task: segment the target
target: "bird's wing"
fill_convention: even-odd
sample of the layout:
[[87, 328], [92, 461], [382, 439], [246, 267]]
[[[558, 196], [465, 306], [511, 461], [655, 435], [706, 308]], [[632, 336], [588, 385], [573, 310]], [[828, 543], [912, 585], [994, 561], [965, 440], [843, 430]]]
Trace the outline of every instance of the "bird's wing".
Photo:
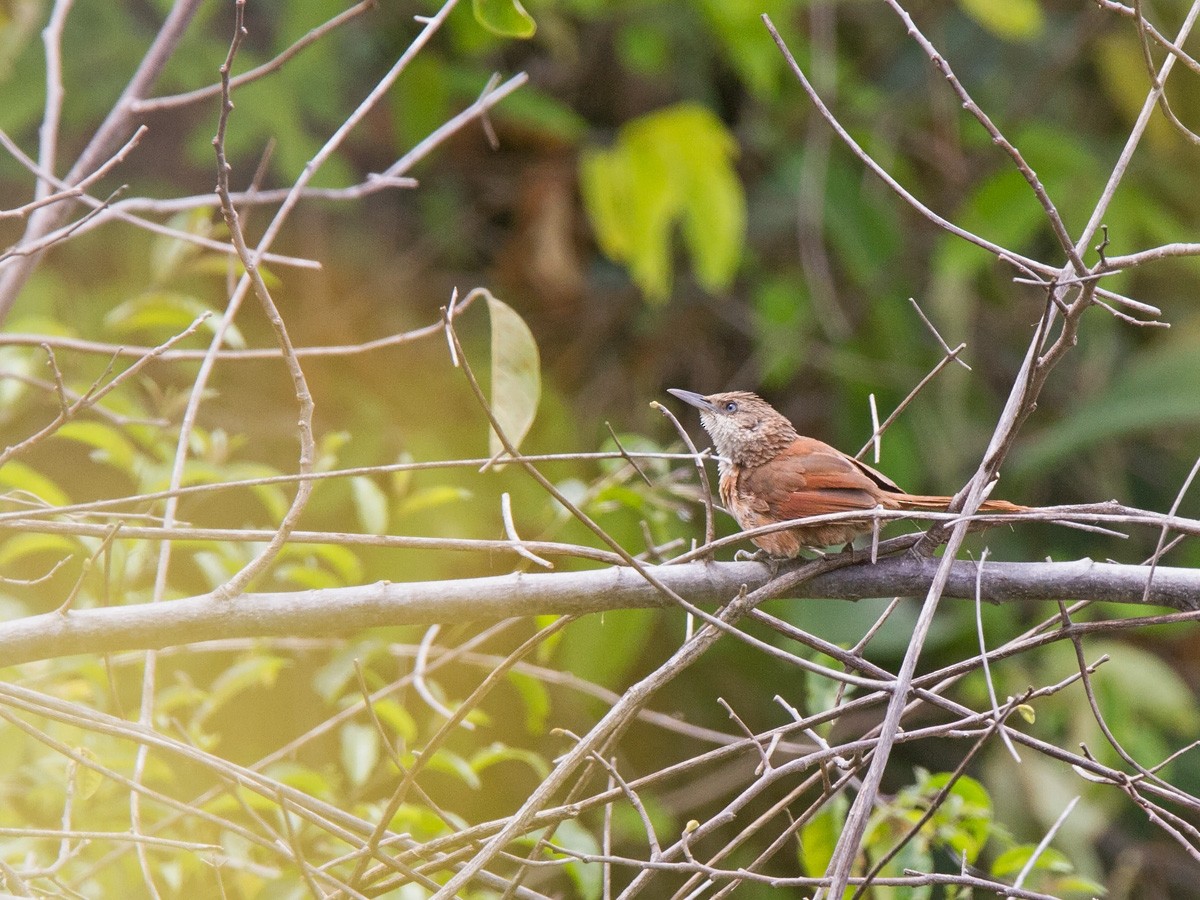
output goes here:
[[742, 497], [754, 497], [753, 504], [759, 512], [779, 520], [799, 518], [835, 512], [871, 509], [880, 504], [880, 494], [887, 491], [854, 460], [822, 442], [801, 438], [765, 465], [743, 470], [739, 485]]
[[836, 451], [842, 456], [856, 467], [880, 488], [884, 491], [889, 493], [904, 494], [908, 493], [888, 477], [874, 468], [861, 461]]

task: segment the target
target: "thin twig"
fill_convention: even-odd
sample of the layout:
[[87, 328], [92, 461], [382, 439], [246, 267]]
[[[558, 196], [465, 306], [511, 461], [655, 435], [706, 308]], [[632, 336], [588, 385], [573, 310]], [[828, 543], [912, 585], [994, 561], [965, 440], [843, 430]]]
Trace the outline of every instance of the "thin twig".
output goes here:
[[[202, 0], [181, 0], [173, 4], [162, 25], [124, 90], [64, 179], [65, 186], [70, 187], [95, 170], [125, 141], [133, 128], [129, 106], [148, 92], [172, 56], [191, 20], [202, 4]], [[0, 271], [0, 323], [6, 319], [16, 298], [32, 271], [35, 260], [33, 256], [26, 256]], [[60, 226], [69, 214], [68, 204], [56, 204], [38, 210], [30, 217], [19, 245], [28, 246]]]
[[[217, 599], [233, 599], [270, 566], [286, 543], [290, 532], [294, 530], [311, 496], [313, 483], [305, 477], [313, 470], [316, 460], [316, 446], [313, 431], [314, 401], [285, 325], [258, 267], [257, 252], [252, 253], [245, 241], [239, 214], [230, 194], [229, 179], [231, 167], [226, 157], [225, 141], [229, 117], [234, 108], [231, 97], [231, 67], [246, 33], [244, 22], [244, 0], [236, 0], [234, 34], [225, 62], [221, 65], [222, 105], [216, 135], [213, 140], [217, 163], [217, 190], [224, 218], [244, 269], [243, 281], [248, 279], [275, 334], [294, 388], [299, 410], [297, 428], [300, 450], [298, 464], [300, 480], [290, 506], [280, 522], [273, 537], [259, 553], [213, 593]], [[260, 250], [265, 250], [267, 240], [265, 236]]]
[[708, 450], [700, 453], [686, 430], [675, 415], [666, 407], [653, 400], [650, 407], [656, 409], [670, 421], [691, 454], [696, 468], [702, 491], [701, 497], [705, 513], [705, 544], [711, 545], [715, 537], [715, 516], [713, 504], [713, 494], [704, 459], [711, 454]]
[[[230, 87], [234, 89], [253, 82], [278, 70], [292, 58], [333, 31], [378, 6], [378, 0], [363, 0], [312, 29], [271, 60], [231, 79]], [[218, 83], [184, 93], [149, 99], [140, 99], [130, 105], [131, 112], [139, 115], [155, 111], [178, 108], [222, 96], [222, 86]]]
[[983, 571], [989, 549], [984, 547], [977, 565], [977, 573], [975, 603], [975, 617], [983, 674], [997, 727], [1002, 740], [1015, 763], [1020, 764], [1021, 758], [1009, 738], [1002, 719], [987, 654], [987, 649], [984, 631], [982, 608], [982, 591]]
[[1024, 883], [1025, 879], [1034, 868], [1037, 861], [1048, 847], [1054, 836], [1065, 822], [1081, 798], [1077, 795], [1069, 802], [1026, 861], [1013, 883], [1014, 888], [1020, 889]]
[[504, 491], [501, 495], [501, 511], [507, 537], [513, 544], [515, 550], [519, 555], [532, 562], [547, 569], [555, 569], [554, 564], [529, 550], [525, 543], [518, 535], [512, 515], [510, 495]]
[[615, 431], [609, 422], [605, 421], [605, 426], [613, 442], [622, 458], [625, 459], [648, 487], [654, 487], [653, 483], [648, 477], [637, 462], [625, 449]]
[[[1148, 599], [1151, 589], [1155, 570], [1163, 554], [1167, 536], [1170, 527], [1165, 523], [1161, 529], [1156, 546], [1149, 563], [1150, 568], [1143, 597]], [[1183, 499], [1200, 470], [1200, 457], [1198, 457], [1176, 495], [1167, 515], [1168, 519], [1174, 518]]]
[[878, 425], [871, 437], [854, 456], [859, 459], [895, 421], [929, 383], [944, 369], [953, 361], [959, 361], [959, 355], [966, 347], [966, 343], [960, 343], [957, 347], [947, 353], [917, 384], [889, 415], [882, 424]]
[[[81, 412], [93, 406], [110, 393], [130, 379], [163, 352], [196, 331], [209, 316], [206, 312], [193, 321], [189, 327], [144, 355], [132, 365], [111, 379], [101, 388], [97, 383], [87, 392], [65, 408], [61, 408], [54, 420], [24, 440], [0, 452], [0, 466], [28, 450], [54, 433], [65, 423]], [[107, 377], [107, 368], [100, 378]], [[65, 386], [61, 394], [65, 400]]]

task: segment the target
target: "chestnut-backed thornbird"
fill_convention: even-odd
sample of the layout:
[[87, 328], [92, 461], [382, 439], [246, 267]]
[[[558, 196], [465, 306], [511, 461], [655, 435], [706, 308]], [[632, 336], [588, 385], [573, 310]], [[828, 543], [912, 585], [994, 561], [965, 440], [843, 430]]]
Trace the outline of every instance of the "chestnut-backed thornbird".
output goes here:
[[[946, 510], [952, 497], [908, 494], [876, 469], [816, 439], [799, 435], [789, 420], [754, 393], [738, 391], [705, 395], [673, 388], [668, 392], [700, 410], [701, 420], [719, 455], [720, 499], [744, 531], [795, 519], [878, 508]], [[873, 527], [870, 517], [804, 525], [753, 537], [753, 543], [773, 557], [793, 558], [802, 549], [847, 544]], [[979, 508], [986, 512], [1020, 512], [1027, 508], [1002, 500], [987, 500]]]

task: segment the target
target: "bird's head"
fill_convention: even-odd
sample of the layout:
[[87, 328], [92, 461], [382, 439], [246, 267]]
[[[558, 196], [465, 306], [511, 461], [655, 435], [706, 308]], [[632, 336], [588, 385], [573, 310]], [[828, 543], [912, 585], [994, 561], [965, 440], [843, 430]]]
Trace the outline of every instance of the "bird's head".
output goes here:
[[699, 409], [702, 424], [712, 440], [718, 454], [737, 466], [756, 466], [768, 461], [799, 436], [791, 423], [764, 400], [751, 392], [737, 391], [704, 395], [680, 389], [669, 389], [669, 393]]

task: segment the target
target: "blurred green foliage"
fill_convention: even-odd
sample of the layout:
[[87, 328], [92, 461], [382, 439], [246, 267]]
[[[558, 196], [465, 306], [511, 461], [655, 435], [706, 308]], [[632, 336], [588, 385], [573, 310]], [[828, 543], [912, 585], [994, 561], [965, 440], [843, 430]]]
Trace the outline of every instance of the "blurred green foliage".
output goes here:
[[[606, 420], [627, 450], [678, 448], [674, 433], [648, 405], [668, 387], [760, 389], [802, 429], [854, 452], [870, 434], [869, 393], [885, 415], [942, 355], [907, 301], [913, 296], [951, 345], [965, 340], [972, 373], [949, 367], [884, 437], [882, 468], [911, 490], [950, 493], [978, 460], [1046, 298], [993, 258], [917, 217], [836, 143], [822, 151], [821, 128], [757, 17], [768, 11], [806, 68], [828, 65], [827, 98], [853, 136], [917, 197], [964, 227], [1019, 252], [1059, 261], [1043, 214], [1023, 180], [952, 96], [898, 21], [871, 4], [832, 3], [833, 39], [815, 43], [817, 2], [630, 1], [464, 2], [316, 181], [345, 186], [383, 169], [479, 94], [493, 71], [530, 71], [531, 83], [492, 112], [499, 150], [470, 128], [418, 165], [419, 190], [305, 208], [278, 249], [322, 260], [320, 274], [272, 268], [266, 273], [297, 345], [349, 344], [436, 322], [453, 289], [488, 285], [504, 305], [472, 308], [457, 321], [467, 356], [530, 453], [614, 448]], [[1200, 265], [1178, 258], [1113, 275], [1109, 287], [1161, 308], [1172, 331], [1131, 327], [1096, 308], [1021, 436], [997, 493], [1029, 504], [1119, 500], [1167, 510], [1193, 462], [1200, 423]], [[1085, 224], [1149, 86], [1132, 22], [1084, 4], [967, 0], [911, 10], [977, 100], [1031, 162], [1074, 234]], [[52, 250], [23, 293], [6, 329], [151, 346], [224, 304], [236, 266], [182, 242], [113, 223]], [[167, 658], [154, 713], [197, 745], [250, 761], [358, 699], [355, 658], [373, 689], [394, 676], [393, 645], [412, 645], [421, 635], [395, 629], [311, 656], [256, 647]], [[317, 399], [318, 468], [487, 457], [496, 450], [487, 422], [437, 336], [370, 354], [304, 363]], [[243, 187], [266, 155], [264, 187], [287, 186], [415, 35], [434, 3], [384, 4], [237, 93], [228, 146]], [[521, 536], [591, 543], [595, 538], [511, 465], [479, 474], [477, 465], [321, 482], [302, 524], [304, 529], [492, 539], [504, 535], [499, 496], [509, 492]], [[110, 416], [82, 418], [0, 472], [0, 486], [58, 505], [163, 489], [195, 362], [158, 365], [104, 402]], [[473, 719], [480, 726], [424, 759], [438, 792], [484, 817], [512, 807], [561, 749], [548, 726], [593, 721], [601, 701], [513, 672]], [[895, 865], [945, 865], [952, 852], [1010, 878], [1062, 808], [1061, 770], [988, 756]], [[294, 393], [278, 364], [233, 361], [220, 364], [193, 438], [184, 483], [209, 484], [295, 471]], [[1086, 645], [1113, 658], [1095, 675], [1101, 704], [1137, 758], [1154, 763], [1197, 734], [1195, 639], [1183, 629], [1158, 630], [1143, 644]], [[6, 533], [0, 552], [5, 575], [34, 579], [67, 553], [72, 559], [43, 583], [0, 587], [0, 610], [10, 617], [53, 610], [80, 579], [77, 607], [149, 600], [159, 556], [156, 545], [117, 539], [97, 567], [82, 568], [101, 538]], [[319, 750], [269, 767], [280, 780], [361, 811], [380, 811], [396, 777], [381, 741], [393, 741], [405, 766], [444, 719], [408, 696], [374, 704], [381, 731], [363, 717], [342, 723]], [[659, 460], [641, 464], [649, 483], [620, 461], [547, 463], [545, 473], [628, 549], [699, 537], [694, 470]], [[170, 4], [76, 2], [64, 38], [63, 159], [78, 151], [119, 94]], [[1106, 215], [1114, 255], [1196, 234], [1195, 150], [1158, 115]], [[513, 557], [293, 544], [257, 589], [285, 590], [510, 572]], [[572, 625], [544, 650], [540, 662], [619, 691], [677, 646], [684, 629], [675, 613], [626, 611]], [[127, 196], [178, 196], [211, 191], [217, 99], [147, 115], [149, 142], [96, 189], [101, 196], [127, 182]], [[747, 721], [776, 724], [775, 689], [827, 699], [778, 665], [735, 645], [707, 657], [660, 701], [688, 721], [728, 727], [714, 696], [734, 697]], [[26, 151], [36, 146], [45, 86], [40, 31], [48, 3], [7, 3], [0, 26], [0, 124]], [[1125, 846], [1155, 847], [1150, 828], [1089, 786], [1077, 816], [1085, 823], [1040, 857], [1027, 886], [1049, 892], [1092, 891], [1107, 862], [1093, 848], [1114, 829]], [[0, 740], [0, 768], [10, 774], [3, 826], [57, 825], [66, 780], [31, 739]], [[0, 422], [10, 445], [42, 426], [57, 409], [41, 349], [0, 347]], [[1159, 535], [1134, 531], [1128, 541], [1044, 527], [990, 531], [987, 545], [1006, 558], [1145, 558]], [[340, 2], [251, 4], [238, 73], [265, 62], [344, 7]], [[157, 88], [161, 95], [213, 84], [233, 27], [227, 4], [207, 3]], [[140, 676], [130, 665], [71, 659], [48, 666], [64, 696], [118, 713], [136, 709]], [[288, 506], [288, 486], [186, 497], [179, 518], [199, 526], [272, 528]], [[254, 555], [251, 544], [198, 540], [176, 544], [167, 595], [195, 595], [221, 583]], [[899, 748], [904, 783], [871, 823], [879, 851], [944, 783], [920, 752]], [[1036, 730], [1048, 740], [1102, 747], [1078, 688], [1037, 703]], [[853, 643], [874, 621], [870, 606], [779, 604], [781, 614], [826, 637]], [[973, 612], [952, 604], [940, 610], [927, 664], [958, 658], [975, 640]], [[1075, 661], [1052, 653], [995, 667], [1002, 692], [1066, 677]], [[804, 828], [799, 853], [810, 872], [827, 859], [843, 815], [833, 806]], [[82, 393], [106, 372], [107, 357], [59, 352], [66, 387]], [[127, 742], [53, 725], [53, 735], [103, 759], [129, 762]], [[484, 668], [432, 673], [427, 682], [438, 702], [455, 709]], [[903, 654], [913, 613], [905, 605], [870, 650], [884, 664]], [[1010, 607], [984, 611], [988, 637], [1014, 634], [1047, 611]], [[268, 326], [250, 306], [226, 335], [228, 347], [272, 345]], [[28, 201], [30, 177], [7, 156], [0, 160], [0, 196], [6, 209]], [[1200, 81], [1184, 73], [1171, 81], [1171, 104], [1185, 121], [1200, 122]], [[428, 837], [448, 829], [426, 804], [398, 809], [393, 827]], [[100, 827], [128, 821], [127, 803], [108, 785], [86, 800]], [[174, 228], [223, 239], [221, 217], [206, 212], [164, 217]], [[189, 775], [152, 757], [146, 783], [198, 793]], [[633, 746], [629, 763], [658, 763], [680, 747], [666, 737]], [[185, 856], [172, 876], [180, 897], [204, 877], [204, 862]], [[664, 834], [696, 812], [645, 798]], [[573, 864], [567, 875], [578, 896], [595, 896], [595, 871]], [[803, 180], [818, 184], [819, 209], [798, 215]], [[245, 869], [237, 890], [267, 897], [267, 880]], [[1165, 561], [1200, 565], [1195, 542], [1184, 542]], [[590, 853], [588, 833], [559, 830], [562, 845]], [[445, 643], [464, 641], [474, 626], [447, 626]], [[182, 346], [206, 346], [216, 316]], [[826, 271], [800, 265], [802, 247], [823, 259]], [[229, 840], [224, 852], [253, 860], [254, 849]], [[96, 896], [117, 891], [117, 880], [84, 886]], [[249, 796], [211, 801], [230, 814]], [[1169, 33], [1179, 9], [1164, 4], [1162, 28]], [[4, 222], [5, 244], [18, 238], [20, 223]], [[975, 678], [960, 689], [978, 699], [985, 686]], [[252, 236], [267, 215], [247, 212]], [[1184, 759], [1171, 775], [1195, 780]]]
[[613, 150], [588, 150], [581, 157], [581, 185], [589, 216], [600, 246], [610, 258], [628, 264], [630, 275], [651, 301], [663, 302], [669, 297], [672, 279], [673, 231], [679, 226], [699, 284], [713, 293], [728, 288], [736, 271], [744, 240], [745, 202], [741, 186], [731, 164], [737, 147], [731, 134], [712, 113], [701, 107], [682, 105], [644, 116], [624, 126]]

